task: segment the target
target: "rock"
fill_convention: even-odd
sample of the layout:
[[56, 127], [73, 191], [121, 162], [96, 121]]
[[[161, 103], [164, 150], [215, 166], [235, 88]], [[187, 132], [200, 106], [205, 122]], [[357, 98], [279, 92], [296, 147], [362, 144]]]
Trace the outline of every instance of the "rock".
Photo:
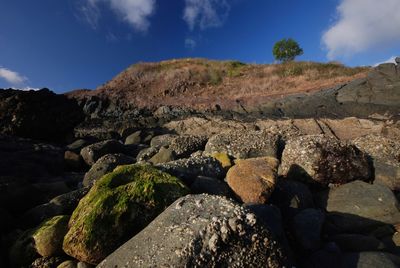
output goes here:
[[[311, 268], [317, 268], [321, 267], [325, 268], [329, 268], [348, 267], [346, 266], [342, 266], [341, 252], [337, 245], [333, 243], [327, 243], [324, 247], [324, 248], [315, 252], [308, 257], [302, 262], [304, 263], [302, 267]], [[352, 267], [357, 267], [355, 266], [348, 266], [349, 268]]]
[[77, 267], [78, 268], [93, 268], [94, 266], [84, 262], [78, 262]]
[[205, 154], [212, 155], [215, 153], [225, 153], [234, 158], [241, 159], [262, 157], [266, 156], [277, 157], [277, 150], [278, 138], [277, 136], [265, 131], [235, 131], [233, 132], [223, 133], [212, 136], [208, 141], [205, 148]]
[[342, 267], [368, 268], [376, 267], [395, 268], [399, 267], [400, 263], [400, 257], [389, 253], [369, 251], [365, 252], [359, 252], [349, 253], [343, 254], [342, 259]]
[[147, 161], [153, 164], [157, 164], [169, 162], [175, 160], [175, 154], [173, 150], [165, 148], [166, 147], [161, 147], [159, 151]]
[[142, 132], [141, 131], [137, 131], [131, 134], [127, 137], [126, 137], [125, 141], [125, 145], [136, 144], [140, 144], [141, 142], [141, 136]]
[[156, 165], [156, 167], [181, 179], [185, 182], [185, 184], [190, 186], [193, 182], [195, 178], [199, 176], [210, 177], [218, 179], [222, 179], [225, 175], [225, 171], [224, 170], [218, 161], [211, 157], [206, 157], [200, 156], [198, 157], [193, 157], [160, 164]]
[[369, 236], [357, 234], [341, 234], [333, 236], [328, 239], [334, 242], [339, 246], [342, 251], [358, 252], [365, 251], [379, 251], [385, 249], [385, 245], [379, 240], [373, 236]]
[[155, 148], [159, 148], [164, 147], [162, 146], [168, 147], [171, 143], [177, 136], [178, 135], [170, 134], [163, 134], [165, 135], [160, 135], [156, 136], [151, 139], [150, 146]]
[[228, 170], [232, 165], [232, 162], [228, 154], [226, 153], [213, 153], [211, 156], [219, 161], [224, 169]]
[[233, 191], [240, 199], [243, 203], [259, 203], [261, 204], [266, 203], [274, 190], [277, 177], [277, 170], [279, 163], [278, 159], [271, 157], [261, 157], [259, 158], [253, 158], [236, 161], [236, 165], [229, 169], [226, 178], [228, 184]]
[[362, 151], [366, 152], [371, 158], [373, 162], [374, 166], [375, 175], [375, 179], [374, 183], [379, 183], [383, 184], [387, 186], [392, 190], [396, 191], [400, 190], [400, 142], [396, 139], [392, 139], [379, 135], [373, 134], [375, 135], [366, 135], [358, 138], [353, 141], [356, 146]]
[[293, 219], [292, 231], [298, 243], [304, 250], [309, 251], [314, 251], [320, 248], [321, 244], [321, 238], [322, 228], [325, 218], [324, 213], [320, 210], [309, 208], [299, 212]]
[[314, 207], [313, 196], [307, 185], [297, 181], [286, 179], [278, 179], [275, 189], [271, 197], [270, 202], [280, 208], [285, 220], [289, 220], [300, 211], [305, 209]]
[[90, 140], [84, 139], [77, 139], [72, 143], [66, 146], [66, 149], [75, 153], [80, 153], [81, 149], [85, 147], [86, 146], [90, 145], [92, 142]]
[[91, 166], [92, 165], [101, 157], [107, 154], [111, 154], [124, 153], [125, 149], [123, 145], [119, 141], [115, 140], [107, 140], [105, 141], [100, 142], [84, 147], [81, 151], [81, 155], [83, 159], [87, 164]]
[[64, 156], [64, 161], [67, 168], [71, 170], [80, 170], [82, 166], [82, 159], [80, 155], [74, 152], [70, 151], [65, 151]]
[[38, 91], [24, 91], [7, 89], [9, 90], [0, 90], [0, 134], [4, 134], [49, 141], [64, 141], [68, 133], [71, 133], [74, 127], [84, 119], [83, 113], [75, 100], [67, 98], [65, 95], [59, 95], [54, 93], [47, 89], [42, 89]]
[[396, 64], [399, 65], [400, 63], [400, 57], [396, 57], [395, 60]]
[[233, 196], [232, 195], [231, 189], [229, 187], [226, 182], [213, 178], [201, 176], [198, 176], [194, 181], [190, 187], [191, 188], [191, 192], [195, 194], [200, 194], [205, 193], [213, 195], [219, 195], [229, 197]]
[[171, 145], [170, 143], [169, 149], [173, 151], [175, 154], [177, 158], [185, 158], [189, 157], [192, 153], [197, 151], [199, 150], [203, 150], [207, 142], [207, 137], [203, 136], [183, 135], [184, 136], [179, 136], [172, 140]]
[[39, 254], [44, 257], [51, 257], [62, 253], [62, 244], [63, 238], [67, 231], [67, 227], [69, 216], [58, 216], [47, 220], [37, 227], [32, 229], [29, 229], [20, 234], [13, 244], [10, 250], [10, 263], [12, 267], [20, 267], [31, 263], [40, 256]]
[[63, 248], [67, 254], [79, 260], [93, 264], [97, 264], [120, 245], [143, 228], [170, 204], [181, 196], [186, 194], [188, 190], [179, 180], [148, 165], [128, 165], [118, 167], [112, 172], [104, 176], [94, 184], [89, 192], [79, 203], [72, 215], [69, 224], [70, 229], [64, 239]]
[[159, 149], [154, 147], [150, 147], [148, 148], [142, 149], [138, 154], [136, 158], [137, 162], [140, 162], [147, 161], [156, 154], [159, 150]]
[[288, 141], [283, 152], [280, 170], [281, 174], [290, 178], [297, 179], [301, 179], [307, 182], [324, 186], [331, 184], [342, 184], [359, 179], [360, 180], [371, 180], [371, 169], [366, 155], [358, 150], [355, 146], [344, 143], [332, 138], [328, 138], [321, 135], [306, 135]]
[[29, 210], [22, 215], [23, 226], [28, 227], [36, 226], [37, 225], [46, 219], [59, 215], [70, 215], [76, 207], [81, 198], [90, 190], [86, 187], [60, 195], [54, 198], [47, 203], [37, 206]]
[[68, 224], [69, 216], [56, 216], [42, 223], [34, 232], [32, 236], [34, 241], [36, 250], [40, 255], [44, 257], [48, 257], [62, 254], [62, 245], [64, 237], [68, 230]]
[[320, 203], [320, 206], [325, 207], [329, 213], [328, 218], [339, 230], [349, 232], [354, 231], [359, 233], [363, 230], [369, 229], [375, 226], [385, 224], [395, 224], [400, 222], [399, 204], [396, 198], [390, 189], [383, 185], [376, 184], [372, 185], [361, 181], [355, 181], [350, 183], [343, 185], [329, 191], [327, 199], [324, 203]]
[[52, 268], [57, 267], [63, 262], [63, 258], [61, 257], [51, 256], [53, 257], [44, 257], [36, 259], [29, 267], [32, 268]]
[[237, 267], [282, 267], [287, 264], [286, 255], [281, 249], [268, 230], [260, 223], [255, 215], [230, 200], [218, 196], [200, 195], [189, 195], [178, 200], [174, 203], [137, 235], [131, 239], [100, 263], [98, 267], [120, 267], [127, 265], [134, 267]]
[[65, 261], [58, 265], [57, 268], [77, 268], [77, 262], [72, 260], [68, 260], [66, 261]]
[[113, 171], [117, 166], [122, 165], [131, 164], [135, 162], [135, 159], [130, 157], [123, 154], [106, 154], [98, 159], [92, 166], [89, 171], [85, 175], [83, 181], [83, 185], [89, 187], [93, 185], [95, 181], [99, 179], [106, 174]]

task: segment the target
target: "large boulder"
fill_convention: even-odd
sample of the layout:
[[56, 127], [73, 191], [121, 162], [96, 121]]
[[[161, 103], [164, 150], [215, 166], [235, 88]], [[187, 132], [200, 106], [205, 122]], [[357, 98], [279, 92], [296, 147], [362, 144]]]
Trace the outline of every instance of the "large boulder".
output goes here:
[[112, 172], [104, 176], [95, 183], [87, 195], [82, 199], [72, 215], [69, 224], [70, 229], [64, 239], [63, 248], [67, 254], [79, 260], [93, 264], [97, 264], [120, 245], [142, 229], [171, 203], [189, 191], [177, 178], [160, 171], [148, 165], [128, 165], [118, 167]]
[[266, 156], [277, 157], [278, 143], [278, 136], [265, 131], [256, 131], [253, 130], [249, 131], [233, 131], [212, 136], [208, 141], [205, 148], [205, 154], [212, 155], [215, 153], [226, 153], [230, 156], [239, 159], [262, 157]]
[[42, 140], [59, 141], [64, 141], [68, 133], [72, 132], [73, 128], [84, 119], [83, 113], [75, 100], [69, 99], [63, 95], [58, 95], [47, 89], [36, 91], [4, 90], [0, 89], [0, 134], [6, 134]]
[[321, 247], [321, 238], [322, 228], [325, 218], [325, 214], [320, 210], [309, 208], [298, 213], [293, 219], [292, 228], [292, 232], [299, 246], [300, 246], [305, 250], [314, 251]]
[[282, 155], [282, 161], [280, 169], [280, 174], [295, 179], [300, 179], [310, 183], [325, 186], [332, 184], [342, 184], [356, 180], [371, 180], [372, 175], [371, 168], [366, 155], [354, 146], [340, 141], [333, 138], [329, 138], [322, 135], [307, 135], [289, 140], [286, 145]]
[[211, 157], [198, 156], [189, 158], [172, 161], [167, 163], [163, 163], [156, 165], [156, 167], [177, 177], [183, 180], [187, 185], [191, 185], [196, 177], [201, 176], [210, 177], [214, 178], [221, 179], [225, 176], [225, 171], [222, 167], [219, 161]]
[[99, 179], [106, 174], [114, 170], [117, 166], [121, 165], [132, 164], [135, 162], [135, 159], [130, 157], [123, 154], [108, 154], [99, 158], [86, 174], [85, 174], [83, 182], [83, 186], [92, 186], [95, 181]]
[[357, 252], [347, 253], [343, 254], [342, 259], [342, 267], [357, 268], [370, 268], [374, 267], [397, 268], [400, 266], [400, 257], [392, 254], [383, 252], [375, 251], [366, 251], [364, 252]]
[[254, 158], [239, 160], [236, 161], [236, 165], [229, 169], [226, 178], [228, 184], [236, 195], [245, 203], [266, 203], [271, 195], [275, 187], [277, 176], [277, 171], [279, 164], [279, 160], [272, 157], [262, 157], [258, 158]]
[[189, 195], [178, 200], [174, 203], [141, 232], [126, 243], [101, 262], [98, 267], [121, 267], [125, 266], [136, 267], [273, 267], [282, 267], [287, 264], [286, 255], [281, 249], [277, 242], [272, 238], [272, 234], [260, 223], [255, 215], [232, 201], [219, 196], [201, 195]]
[[97, 142], [99, 143], [92, 144], [83, 148], [82, 149], [80, 153], [84, 161], [90, 166], [94, 164], [98, 159], [107, 154], [112, 154], [123, 153], [125, 152], [125, 148], [123, 144], [116, 140], [105, 140], [107, 141]]
[[371, 158], [373, 162], [374, 166], [375, 178], [375, 182], [383, 184], [387, 186], [391, 189], [396, 191], [400, 190], [400, 142], [396, 139], [392, 139], [382, 136], [383, 135], [370, 134], [358, 138], [353, 141], [355, 145], [362, 151], [366, 152]]
[[383, 185], [377, 184], [370, 184], [360, 181], [356, 181], [342, 185], [329, 191], [328, 196], [319, 201], [319, 205], [325, 208], [329, 212], [328, 219], [335, 227], [340, 232], [353, 231], [359, 233], [383, 224], [396, 224], [400, 222], [400, 217], [399, 204], [395, 196], [390, 189]]

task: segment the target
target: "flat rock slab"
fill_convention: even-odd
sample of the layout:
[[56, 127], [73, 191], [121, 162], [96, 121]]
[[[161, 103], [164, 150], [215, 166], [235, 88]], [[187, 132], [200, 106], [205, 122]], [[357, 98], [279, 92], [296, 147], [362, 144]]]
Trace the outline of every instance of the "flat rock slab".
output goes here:
[[273, 239], [271, 233], [261, 225], [255, 215], [232, 201], [223, 197], [206, 195], [190, 195], [179, 199], [168, 208], [147, 227], [141, 232], [123, 245], [97, 266], [100, 267], [280, 267], [287, 265], [283, 252]]

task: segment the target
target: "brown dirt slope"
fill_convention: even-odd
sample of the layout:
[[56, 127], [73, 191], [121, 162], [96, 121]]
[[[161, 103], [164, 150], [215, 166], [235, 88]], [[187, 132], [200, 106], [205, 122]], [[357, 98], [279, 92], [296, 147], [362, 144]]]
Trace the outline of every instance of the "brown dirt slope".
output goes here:
[[164, 105], [190, 107], [198, 109], [214, 109], [218, 106], [223, 109], [229, 109], [236, 106], [238, 102], [247, 106], [255, 106], [275, 97], [302, 92], [312, 92], [332, 87], [336, 85], [348, 82], [354, 79], [365, 77], [370, 68], [364, 67], [349, 68], [337, 63], [294, 62], [283, 64], [264, 65], [246, 64], [235, 61], [217, 61], [202, 59], [181, 59], [164, 61], [157, 63], [139, 63], [131, 66], [110, 81], [93, 91], [78, 90], [68, 93], [69, 96], [80, 98], [91, 96], [96, 96], [109, 99], [118, 104], [139, 107], [155, 108]]

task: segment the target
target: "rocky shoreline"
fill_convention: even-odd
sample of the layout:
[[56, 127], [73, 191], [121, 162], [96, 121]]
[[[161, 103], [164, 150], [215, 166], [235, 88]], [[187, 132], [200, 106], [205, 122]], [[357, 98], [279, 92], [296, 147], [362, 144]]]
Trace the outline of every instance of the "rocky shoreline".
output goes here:
[[157, 109], [126, 109], [93, 97], [85, 100], [76, 100], [44, 90], [36, 92], [19, 92], [11, 90], [0, 90], [1, 133], [0, 138], [0, 190], [1, 242], [0, 267], [177, 267], [400, 267], [400, 208], [399, 204], [400, 178], [400, 72], [395, 64], [384, 64], [371, 71], [367, 78], [332, 89], [309, 94], [287, 96], [267, 103], [261, 107], [243, 107], [242, 111], [199, 111], [194, 109], [162, 106]]

